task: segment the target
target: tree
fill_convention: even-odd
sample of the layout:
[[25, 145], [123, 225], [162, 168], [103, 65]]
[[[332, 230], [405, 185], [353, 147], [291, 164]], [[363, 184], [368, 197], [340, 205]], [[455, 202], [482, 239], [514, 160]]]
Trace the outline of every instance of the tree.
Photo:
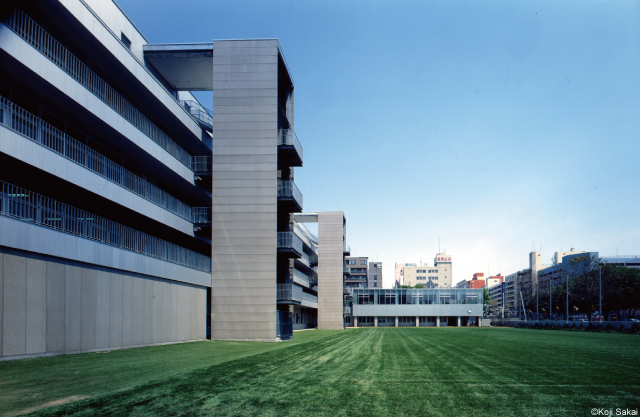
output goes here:
[[483, 306], [483, 311], [485, 314], [487, 310], [487, 306], [491, 304], [491, 298], [487, 289], [485, 287], [483, 290], [483, 302], [482, 300]]

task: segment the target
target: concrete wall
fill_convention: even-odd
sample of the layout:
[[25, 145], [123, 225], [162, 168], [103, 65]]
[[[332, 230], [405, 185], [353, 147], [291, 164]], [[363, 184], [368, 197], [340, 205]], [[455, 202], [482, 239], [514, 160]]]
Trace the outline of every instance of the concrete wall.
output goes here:
[[212, 338], [218, 340], [253, 340], [276, 341], [276, 326], [277, 192], [277, 99], [278, 77], [278, 40], [256, 40], [252, 41], [215, 41], [213, 56], [213, 87], [214, 107], [213, 111], [212, 234]]
[[318, 237], [319, 241], [318, 258], [318, 329], [343, 329], [343, 284], [344, 246], [344, 217], [343, 212], [323, 212], [318, 214]]
[[6, 248], [0, 246], [0, 360], [28, 357], [114, 349], [204, 339], [206, 335], [206, 288], [164, 280], [127, 272]]

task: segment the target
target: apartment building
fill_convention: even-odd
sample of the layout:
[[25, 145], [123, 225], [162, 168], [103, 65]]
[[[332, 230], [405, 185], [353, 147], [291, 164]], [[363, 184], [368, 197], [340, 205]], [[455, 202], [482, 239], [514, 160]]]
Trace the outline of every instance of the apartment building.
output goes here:
[[353, 257], [349, 256], [345, 258], [345, 266], [344, 270], [345, 278], [345, 287], [350, 288], [369, 288], [368, 280], [369, 279], [368, 268], [369, 262], [368, 257]]
[[[304, 218], [302, 194], [294, 182], [294, 168], [303, 165], [303, 150], [294, 130], [294, 85], [279, 44], [275, 39], [218, 41], [184, 44], [151, 44], [112, 0], [86, 0], [27, 2], [8, 0], [0, 6], [0, 289], [0, 359], [82, 352], [206, 339], [275, 341], [289, 338], [294, 327], [338, 328], [343, 325], [343, 273], [346, 221], [342, 212], [310, 213]], [[198, 90], [214, 94], [214, 109], [205, 109], [191, 92]], [[303, 228], [306, 221], [318, 223], [318, 237]]]
[[368, 288], [383, 288], [383, 283], [382, 262], [369, 262], [367, 276]]
[[498, 275], [488, 277], [485, 281], [485, 288], [490, 288], [502, 282], [504, 282], [504, 277], [503, 277], [500, 272]]
[[452, 270], [452, 256], [444, 253], [438, 253], [434, 258], [433, 267], [428, 264], [417, 265], [413, 264], [405, 264], [402, 269], [403, 273], [403, 280], [401, 285], [410, 286], [414, 286], [418, 284], [424, 285], [428, 288], [447, 288], [452, 286], [453, 277]]

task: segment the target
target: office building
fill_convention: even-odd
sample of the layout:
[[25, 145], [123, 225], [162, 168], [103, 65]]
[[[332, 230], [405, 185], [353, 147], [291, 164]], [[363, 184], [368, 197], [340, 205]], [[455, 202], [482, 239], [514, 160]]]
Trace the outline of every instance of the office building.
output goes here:
[[484, 273], [474, 273], [472, 279], [468, 281], [466, 281], [468, 286], [468, 288], [484, 288], [485, 284]]
[[448, 288], [452, 286], [453, 277], [452, 270], [452, 256], [444, 253], [438, 253], [434, 259], [433, 266], [430, 266], [428, 263], [423, 265], [405, 264], [402, 269], [402, 285], [413, 287], [418, 284], [424, 285], [428, 288]]
[[482, 296], [482, 289], [459, 289], [455, 288], [441, 289], [357, 289], [353, 290], [353, 327], [394, 327], [459, 326], [480, 325], [483, 313]]
[[[20, 2], [9, 0], [0, 7], [0, 314], [0, 355], [3, 359], [82, 352], [206, 339], [275, 341], [289, 338], [294, 327], [341, 328], [343, 317], [343, 258], [346, 251], [343, 212], [312, 213], [294, 220], [303, 210], [302, 194], [295, 184], [294, 168], [302, 166], [303, 152], [294, 130], [294, 84], [277, 39], [216, 41], [186, 44], [150, 44], [113, 0]], [[209, 91], [214, 97], [214, 110], [205, 110], [191, 91]], [[305, 230], [304, 222], [318, 222], [318, 237]]]

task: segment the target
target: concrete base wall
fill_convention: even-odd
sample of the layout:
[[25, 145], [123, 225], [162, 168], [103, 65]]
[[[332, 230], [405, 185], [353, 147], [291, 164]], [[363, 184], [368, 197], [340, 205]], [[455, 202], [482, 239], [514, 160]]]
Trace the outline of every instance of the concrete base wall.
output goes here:
[[8, 248], [0, 246], [0, 360], [116, 349], [206, 339], [206, 288], [78, 262]]

